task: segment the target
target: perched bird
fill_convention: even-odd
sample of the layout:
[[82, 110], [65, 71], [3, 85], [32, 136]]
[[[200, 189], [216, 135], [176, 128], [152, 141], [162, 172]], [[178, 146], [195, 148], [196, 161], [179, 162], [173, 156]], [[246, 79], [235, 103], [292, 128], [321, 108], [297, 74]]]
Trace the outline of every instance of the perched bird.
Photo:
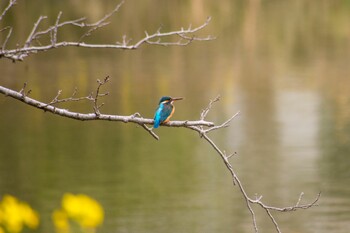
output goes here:
[[165, 123], [169, 121], [173, 114], [175, 110], [173, 103], [175, 101], [184, 99], [182, 97], [174, 98], [167, 96], [165, 96], [160, 99], [158, 108], [155, 113], [154, 120], [154, 128], [158, 128], [161, 123]]

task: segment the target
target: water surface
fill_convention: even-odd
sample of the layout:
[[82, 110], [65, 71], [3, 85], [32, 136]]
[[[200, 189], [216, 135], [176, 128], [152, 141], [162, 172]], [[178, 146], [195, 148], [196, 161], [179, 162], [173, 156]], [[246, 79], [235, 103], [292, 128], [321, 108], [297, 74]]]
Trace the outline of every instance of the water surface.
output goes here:
[[[185, 47], [166, 47], [146, 46], [134, 51], [90, 50], [74, 48], [66, 48], [30, 56], [23, 62], [14, 64], [4, 59], [0, 61], [1, 85], [20, 90], [24, 82], [28, 82], [32, 97], [45, 102], [52, 101], [58, 90], [63, 89], [62, 97], [69, 97], [76, 86], [80, 96], [87, 95], [96, 88], [96, 80], [109, 75], [112, 81], [102, 89], [110, 92], [101, 111], [110, 114], [128, 115], [138, 112], [145, 117], [152, 117], [160, 96], [165, 95], [182, 96], [187, 99], [178, 103], [174, 119], [195, 121], [209, 100], [220, 94], [221, 100], [208, 115], [208, 120], [220, 123], [240, 110], [241, 115], [232, 122], [231, 127], [211, 134], [214, 141], [227, 152], [237, 152], [237, 156], [231, 160], [249, 195], [262, 194], [266, 203], [279, 206], [294, 205], [302, 191], [306, 201], [312, 201], [318, 192], [323, 191], [319, 206], [309, 210], [275, 215], [283, 232], [348, 232], [350, 221], [349, 155], [350, 151], [350, 69], [348, 63], [350, 56], [350, 5], [347, 1], [222, 1], [218, 4], [210, 1], [173, 1], [167, 4], [150, 1], [128, 1], [112, 20], [113, 24], [97, 32], [92, 42], [106, 41], [113, 43], [125, 34], [135, 40], [142, 37], [144, 30], [155, 31], [162, 24], [165, 31], [192, 24], [199, 25], [210, 15], [213, 19], [207, 29], [199, 34], [217, 36], [216, 40], [208, 42], [197, 42]], [[52, 115], [30, 107], [2, 95], [0, 117], [0, 195], [10, 193], [28, 202], [40, 213], [42, 222], [38, 232], [52, 232], [51, 213], [57, 207], [64, 192], [84, 193], [97, 199], [105, 208], [105, 222], [98, 232], [253, 232], [252, 222], [238, 189], [232, 186], [229, 174], [215, 151], [192, 131], [175, 128], [161, 128], [156, 131], [161, 139], [157, 142], [141, 128], [134, 125], [111, 122], [81, 122]], [[47, 21], [53, 23], [59, 10], [63, 11], [64, 19], [77, 18], [83, 15], [95, 20], [113, 7], [116, 2], [54, 1], [42, 1], [41, 8], [27, 2], [19, 2], [4, 21], [14, 26], [17, 38], [13, 43], [24, 40], [40, 14], [53, 14]], [[262, 232], [273, 232], [274, 228], [264, 212], [256, 208], [258, 223]], [[92, 112], [92, 104], [87, 102], [60, 105], [73, 111]], [[60, 35], [72, 38], [79, 37], [79, 31], [68, 29]]]

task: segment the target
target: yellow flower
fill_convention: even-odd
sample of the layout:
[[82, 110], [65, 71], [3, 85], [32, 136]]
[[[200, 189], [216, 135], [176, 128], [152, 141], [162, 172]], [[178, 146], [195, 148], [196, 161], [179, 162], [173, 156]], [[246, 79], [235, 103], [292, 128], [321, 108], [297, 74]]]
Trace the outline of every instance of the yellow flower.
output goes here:
[[2, 225], [6, 228], [8, 232], [15, 233], [22, 231], [24, 225], [29, 226], [27, 227], [34, 229], [38, 227], [39, 221], [39, 216], [29, 205], [24, 202], [20, 202], [19, 200], [14, 197], [10, 195], [5, 195], [0, 205], [1, 211], [1, 215]]
[[39, 219], [38, 215], [29, 205], [25, 203], [21, 203], [21, 213], [23, 220], [23, 221], [28, 227], [32, 229], [36, 229], [38, 227], [39, 223]]
[[84, 194], [79, 194], [75, 195], [68, 193], [66, 193], [63, 198], [62, 203], [62, 209], [66, 212], [68, 217], [77, 222], [81, 227], [88, 228], [94, 228], [102, 224], [104, 216], [104, 211], [100, 204], [95, 200]]
[[54, 224], [56, 228], [59, 232], [69, 232], [69, 225], [67, 213], [62, 210], [55, 210], [52, 215], [52, 217]]
[[3, 221], [4, 225], [9, 232], [15, 232], [13, 233], [19, 232], [21, 231], [23, 227], [23, 223], [21, 215], [21, 210], [19, 201], [14, 197], [9, 195], [5, 195], [3, 198], [2, 202], [3, 218], [4, 216]]

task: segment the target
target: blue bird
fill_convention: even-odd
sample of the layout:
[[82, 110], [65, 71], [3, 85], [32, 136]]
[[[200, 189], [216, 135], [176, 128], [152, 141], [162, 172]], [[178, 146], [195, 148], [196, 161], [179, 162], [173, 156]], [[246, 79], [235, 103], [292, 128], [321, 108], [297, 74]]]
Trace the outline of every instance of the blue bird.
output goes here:
[[158, 108], [155, 113], [154, 120], [154, 128], [158, 128], [161, 123], [165, 123], [168, 122], [174, 113], [175, 112], [175, 108], [173, 104], [174, 101], [180, 100], [184, 99], [182, 97], [174, 98], [167, 96], [165, 96], [160, 99]]

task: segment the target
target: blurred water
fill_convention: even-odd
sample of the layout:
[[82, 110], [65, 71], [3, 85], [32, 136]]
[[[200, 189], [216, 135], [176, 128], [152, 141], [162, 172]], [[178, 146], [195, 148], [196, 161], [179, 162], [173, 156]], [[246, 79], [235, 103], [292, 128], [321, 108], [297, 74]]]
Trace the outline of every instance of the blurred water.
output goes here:
[[[223, 1], [218, 4], [210, 1], [174, 2], [156, 7], [152, 1], [128, 1], [113, 19], [113, 25], [96, 33], [96, 41], [112, 41], [124, 34], [140, 39], [144, 30], [156, 30], [161, 23], [166, 31], [192, 23], [198, 25], [209, 15], [214, 18], [205, 32], [217, 36], [216, 41], [196, 43], [186, 47], [163, 47], [147, 46], [135, 51], [86, 50], [67, 48], [31, 56], [21, 63], [14, 63], [1, 59], [1, 85], [19, 90], [27, 80], [33, 97], [49, 102], [61, 88], [67, 98], [77, 86], [79, 95], [87, 95], [96, 88], [96, 80], [109, 75], [112, 81], [102, 89], [111, 93], [104, 100], [103, 113], [127, 115], [139, 112], [145, 117], [152, 117], [160, 95], [185, 96], [185, 100], [178, 103], [174, 119], [196, 119], [209, 100], [220, 94], [222, 99], [209, 114], [208, 119], [220, 123], [240, 109], [241, 115], [228, 128], [211, 135], [217, 144], [228, 152], [235, 151], [239, 154], [231, 161], [250, 195], [261, 194], [267, 203], [280, 206], [293, 205], [301, 192], [305, 192], [305, 201], [311, 201], [322, 190], [320, 205], [310, 210], [275, 215], [283, 232], [348, 232], [350, 221], [349, 155], [350, 151], [350, 70], [348, 63], [350, 56], [350, 4], [346, 1]], [[108, 122], [78, 122], [33, 109], [17, 101], [1, 96], [0, 101], [0, 195], [10, 193], [30, 203], [41, 214], [42, 222], [39, 232], [52, 232], [51, 213], [57, 207], [64, 192], [86, 193], [101, 202], [106, 212], [105, 223], [98, 232], [253, 232], [250, 216], [236, 187], [232, 186], [229, 174], [214, 151], [194, 133], [184, 129], [160, 128], [157, 132], [161, 139], [157, 142], [142, 129], [133, 125]], [[86, 15], [96, 19], [113, 6], [116, 2], [78, 1], [63, 3], [42, 1], [43, 9], [24, 2], [18, 3], [14, 12], [7, 19], [6, 23], [16, 26], [16, 36], [25, 38], [32, 24], [40, 14], [54, 14], [63, 9], [66, 19]], [[256, 209], [260, 229], [264, 232], [274, 232], [273, 226], [263, 211]], [[93, 107], [88, 103], [61, 105], [74, 111], [91, 112]], [[70, 29], [60, 33], [74, 38], [77, 31]]]

